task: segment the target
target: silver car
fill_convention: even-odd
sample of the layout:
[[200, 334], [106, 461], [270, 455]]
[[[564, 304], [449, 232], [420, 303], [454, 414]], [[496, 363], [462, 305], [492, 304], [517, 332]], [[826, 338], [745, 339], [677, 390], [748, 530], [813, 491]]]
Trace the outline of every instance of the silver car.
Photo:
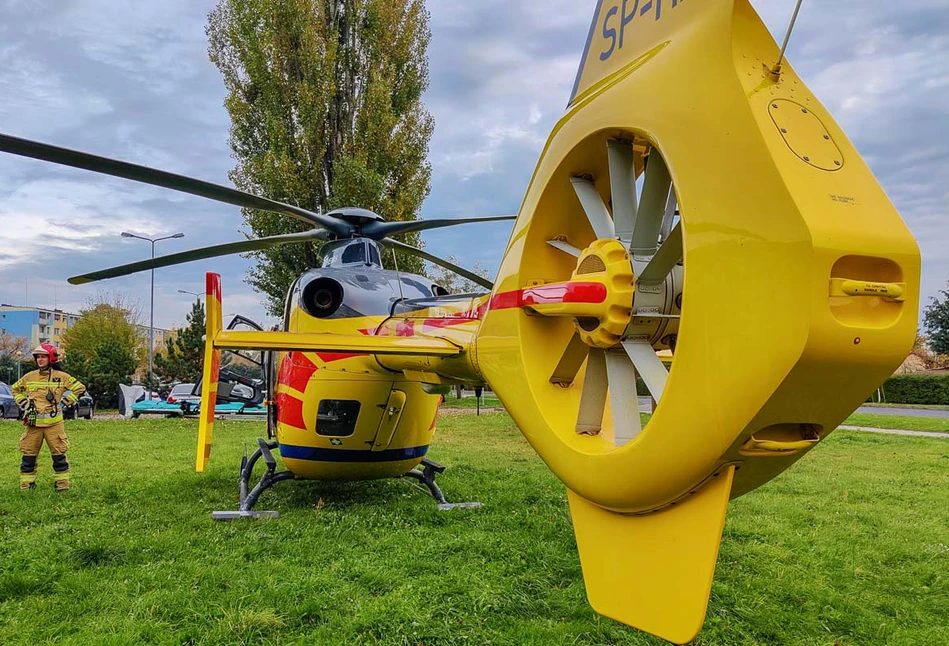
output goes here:
[[16, 403], [9, 385], [0, 381], [0, 419], [5, 418], [19, 419], [21, 412], [19, 407]]

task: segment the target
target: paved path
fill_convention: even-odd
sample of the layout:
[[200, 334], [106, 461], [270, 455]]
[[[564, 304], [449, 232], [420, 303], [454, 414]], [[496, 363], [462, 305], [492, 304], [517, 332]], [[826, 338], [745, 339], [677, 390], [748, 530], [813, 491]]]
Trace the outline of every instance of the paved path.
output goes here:
[[894, 429], [887, 429], [870, 427], [854, 426], [841, 426], [837, 429], [844, 430], [850, 430], [875, 433], [897, 435], [915, 436], [935, 438], [949, 439], [949, 433], [945, 433], [921, 431]]
[[949, 418], [949, 410], [912, 408], [881, 407], [871, 406], [862, 406], [854, 412], [859, 413], [883, 415], [910, 416], [915, 417], [944, 418]]

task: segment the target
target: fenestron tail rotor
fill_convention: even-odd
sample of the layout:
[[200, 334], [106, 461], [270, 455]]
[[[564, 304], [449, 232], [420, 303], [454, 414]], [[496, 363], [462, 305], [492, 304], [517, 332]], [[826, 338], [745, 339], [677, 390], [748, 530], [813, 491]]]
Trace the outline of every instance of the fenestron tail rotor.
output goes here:
[[[611, 413], [614, 445], [621, 446], [641, 433], [636, 382], [641, 377], [654, 401], [660, 401], [669, 372], [655, 351], [673, 348], [681, 301], [676, 291], [681, 288], [681, 272], [676, 272], [683, 255], [680, 223], [674, 223], [676, 208], [675, 193], [666, 164], [657, 150], [632, 139], [611, 139], [606, 143], [610, 206], [605, 203], [593, 174], [570, 176], [570, 183], [596, 241], [582, 251], [561, 237], [546, 241], [548, 245], [578, 259], [570, 281], [559, 285], [565, 293], [577, 293], [585, 288], [592, 303], [559, 303], [556, 307], [540, 302], [531, 308], [537, 315], [573, 318], [576, 328], [548, 381], [569, 388], [586, 362], [575, 431], [582, 434], [597, 435], [602, 431], [607, 405]], [[637, 191], [635, 155], [644, 152], [645, 166], [641, 196]], [[599, 286], [599, 293], [594, 296], [590, 285]], [[665, 239], [661, 239], [664, 227], [668, 227]], [[543, 286], [548, 292], [554, 285]]]

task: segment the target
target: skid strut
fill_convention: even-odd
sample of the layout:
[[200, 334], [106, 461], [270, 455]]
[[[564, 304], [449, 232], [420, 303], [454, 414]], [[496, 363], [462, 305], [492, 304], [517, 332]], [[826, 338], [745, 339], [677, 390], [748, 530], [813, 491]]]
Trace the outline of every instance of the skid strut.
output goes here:
[[449, 503], [435, 481], [435, 476], [444, 471], [447, 467], [423, 457], [421, 464], [422, 470], [413, 469], [402, 476], [417, 480], [427, 487], [431, 495], [436, 500], [438, 510], [446, 511], [457, 508], [476, 508], [482, 506], [482, 503], [478, 502]]
[[[252, 511], [253, 506], [264, 491], [280, 481], [294, 479], [294, 475], [291, 471], [274, 472], [278, 463], [270, 451], [278, 446], [277, 442], [268, 443], [262, 438], [257, 439], [259, 447], [249, 458], [245, 454], [242, 458], [239, 482], [240, 490], [240, 500], [239, 511], [218, 511], [212, 512], [212, 519], [221, 521], [245, 518], [279, 518], [279, 511]], [[262, 456], [267, 468], [260, 480], [254, 488], [248, 492], [248, 486], [256, 463]]]

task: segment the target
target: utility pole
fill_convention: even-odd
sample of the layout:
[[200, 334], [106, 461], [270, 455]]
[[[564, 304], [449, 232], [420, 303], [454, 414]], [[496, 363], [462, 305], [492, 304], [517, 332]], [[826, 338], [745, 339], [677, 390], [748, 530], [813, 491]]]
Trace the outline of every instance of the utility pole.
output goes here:
[[[149, 361], [146, 392], [146, 398], [151, 400], [151, 390], [153, 378], [154, 333], [154, 269], [151, 269], [150, 322], [149, 351]], [[159, 237], [154, 239], [127, 232], [122, 232], [121, 237], [136, 238], [150, 242], [151, 246], [151, 259], [154, 260], [155, 255], [154, 251], [156, 242], [163, 240], [175, 238], [182, 238], [185, 234], [181, 232], [168, 236]]]

